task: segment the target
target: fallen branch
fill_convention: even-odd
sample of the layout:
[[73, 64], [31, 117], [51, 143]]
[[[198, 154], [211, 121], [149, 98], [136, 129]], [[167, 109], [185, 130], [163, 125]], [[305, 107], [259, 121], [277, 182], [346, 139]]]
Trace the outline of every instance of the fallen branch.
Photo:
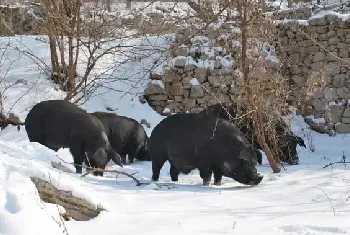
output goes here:
[[141, 183], [136, 177], [132, 176], [138, 172], [131, 174], [124, 172], [116, 170], [111, 170], [98, 168], [86, 167], [85, 167], [88, 171], [80, 177], [84, 177], [89, 174], [95, 172], [103, 172], [114, 173], [123, 175], [127, 176], [135, 181], [137, 186], [140, 186], [141, 184]]
[[332, 166], [336, 164], [350, 164], [350, 162], [344, 161], [339, 161], [341, 162], [336, 162], [330, 163], [324, 166], [323, 168], [327, 168], [328, 166]]
[[135, 181], [137, 186], [140, 186], [141, 184], [140, 179], [139, 181], [136, 177], [132, 176], [138, 172], [131, 174], [124, 172], [116, 170], [110, 170], [98, 168], [87, 167], [87, 166], [71, 163], [64, 160], [57, 155], [55, 156], [62, 161], [64, 163], [74, 166], [80, 166], [86, 169], [87, 171], [86, 173], [81, 176], [82, 177], [84, 177], [89, 174], [95, 172], [106, 172], [120, 174], [124, 175], [134, 180]]

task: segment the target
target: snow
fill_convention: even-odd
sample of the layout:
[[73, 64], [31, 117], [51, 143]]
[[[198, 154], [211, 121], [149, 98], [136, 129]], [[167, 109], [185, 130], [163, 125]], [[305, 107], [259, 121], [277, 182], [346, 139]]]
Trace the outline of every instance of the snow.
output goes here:
[[[117, 178], [111, 173], [106, 173], [104, 177], [96, 177], [89, 175], [83, 178], [78, 175], [59, 171], [51, 166], [51, 161], [59, 162], [71, 168], [72, 157], [67, 149], [54, 152], [37, 143], [30, 143], [23, 127], [18, 132], [16, 127], [10, 126], [0, 132], [0, 235], [63, 234], [65, 226], [69, 234], [81, 234], [90, 235], [100, 233], [107, 234], [189, 234], [193, 235], [220, 234], [241, 234], [295, 235], [318, 234], [323, 235], [350, 234], [350, 227], [348, 222], [350, 218], [350, 174], [346, 164], [337, 164], [323, 169], [327, 163], [340, 161], [344, 155], [348, 159], [350, 152], [349, 135], [338, 135], [331, 137], [312, 132], [299, 115], [293, 119], [293, 130], [298, 135], [303, 137], [307, 146], [313, 145], [316, 151], [298, 147], [301, 165], [295, 166], [285, 166], [281, 173], [272, 174], [265, 156], [263, 158], [263, 165], [257, 167], [264, 178], [260, 185], [253, 187], [244, 186], [224, 176], [222, 186], [201, 186], [202, 181], [197, 170], [187, 175], [179, 175], [179, 182], [171, 182], [169, 174], [169, 163], [165, 164], [161, 172], [160, 182], [147, 185], [136, 186], [132, 180], [121, 175]], [[144, 118], [151, 123], [151, 128], [145, 128], [148, 135], [163, 118], [146, 104], [141, 104], [137, 97], [148, 83], [149, 71], [144, 69], [151, 67], [160, 54], [155, 53], [136, 61], [130, 61], [111, 73], [111, 77], [126, 77], [130, 79], [109, 80], [96, 90], [96, 95], [85, 101], [84, 106], [89, 112], [98, 110], [105, 111], [107, 106], [115, 110], [118, 114], [128, 116], [139, 121]], [[12, 112], [24, 119], [29, 110], [35, 103], [48, 99], [63, 98], [66, 94], [58, 90], [55, 85], [48, 81], [43, 70], [29, 58], [21, 55], [13, 47], [7, 51], [0, 67], [0, 76], [4, 78], [1, 88], [4, 92], [4, 107], [7, 112]], [[95, 218], [86, 222], [70, 221], [62, 222], [58, 216], [60, 208], [55, 205], [42, 202], [30, 177], [37, 177], [49, 181], [60, 190], [72, 190], [73, 195], [84, 198], [106, 209]], [[48, 61], [49, 50], [46, 44], [31, 37], [1, 38], [0, 45], [9, 41], [22, 45], [22, 49], [33, 51], [44, 61]], [[151, 162], [137, 162], [126, 166], [124, 170], [145, 182], [149, 182], [151, 178]], [[168, 40], [151, 37], [144, 40], [139, 38], [133, 42], [138, 45], [155, 44], [166, 47]], [[115, 63], [107, 57], [99, 66]], [[114, 164], [110, 163], [108, 169], [121, 169]], [[19, 78], [28, 82], [14, 84]]]
[[159, 86], [164, 89], [164, 83], [160, 80], [152, 80], [151, 83]]
[[323, 124], [326, 123], [325, 119], [323, 118], [316, 118], [312, 115], [310, 115], [305, 118], [311, 119], [313, 123], [319, 124]]
[[342, 14], [335, 12], [332, 10], [328, 10], [326, 11], [322, 11], [310, 17], [309, 20], [315, 19], [322, 18], [328, 15], [331, 15], [336, 16], [344, 21], [345, 21], [350, 18], [350, 14]]
[[192, 78], [190, 81], [190, 85], [193, 86], [199, 86], [200, 84], [198, 80], [196, 79], [198, 78]]
[[164, 114], [169, 113], [172, 111], [168, 108], [163, 108], [165, 109], [161, 112]]

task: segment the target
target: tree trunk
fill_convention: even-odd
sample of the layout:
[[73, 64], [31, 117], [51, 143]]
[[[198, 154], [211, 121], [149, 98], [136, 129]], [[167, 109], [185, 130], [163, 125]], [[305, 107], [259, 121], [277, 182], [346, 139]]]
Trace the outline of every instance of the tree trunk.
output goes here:
[[273, 173], [279, 173], [281, 170], [279, 166], [276, 162], [274, 156], [274, 155], [269, 146], [267, 145], [265, 136], [259, 126], [260, 125], [256, 125], [256, 122], [253, 121], [253, 125], [255, 132], [256, 137], [257, 135], [258, 142], [262, 149], [266, 155], [269, 162], [270, 166], [273, 171]]

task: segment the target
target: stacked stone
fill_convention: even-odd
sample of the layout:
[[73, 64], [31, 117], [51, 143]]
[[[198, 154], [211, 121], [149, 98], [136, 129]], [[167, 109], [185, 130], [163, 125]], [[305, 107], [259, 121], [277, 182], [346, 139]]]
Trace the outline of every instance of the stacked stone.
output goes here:
[[[286, 54], [284, 73], [293, 81], [296, 86], [304, 86], [307, 78], [311, 72], [320, 70], [326, 68], [325, 73], [326, 84], [316, 92], [310, 103], [309, 111], [308, 115], [312, 115], [316, 118], [323, 118], [325, 122], [317, 123], [323, 125], [330, 130], [334, 130], [339, 133], [346, 133], [350, 132], [350, 113], [348, 101], [350, 98], [350, 53], [350, 19], [343, 19], [334, 14], [330, 14], [319, 18], [312, 18], [299, 24], [294, 22], [286, 24], [280, 23], [277, 28], [278, 34], [278, 39], [282, 48], [276, 48], [278, 56], [281, 58]], [[304, 35], [303, 32], [315, 39], [312, 40]]]
[[286, 10], [274, 11], [272, 14], [272, 18], [277, 20], [290, 19], [306, 20], [310, 18], [312, 14], [312, 8], [310, 7], [299, 7], [301, 8], [291, 9]]
[[[232, 68], [227, 62], [232, 60], [222, 48], [218, 47], [212, 47], [211, 53], [205, 53], [209, 50], [202, 50], [201, 44], [209, 45], [209, 39], [205, 37], [201, 37], [200, 39], [188, 40], [187, 45], [183, 45], [173, 50], [173, 62], [171, 67], [165, 69], [164, 74], [151, 73], [150, 77], [151, 81], [145, 91], [145, 97], [150, 105], [159, 113], [163, 115], [167, 115], [172, 113], [185, 112], [198, 112], [208, 105], [220, 102], [226, 102], [230, 101], [233, 93], [233, 89], [235, 73]], [[183, 35], [178, 33], [175, 41], [179, 41], [179, 38], [183, 38]]]
[[27, 34], [32, 33], [30, 34], [35, 34], [39, 33], [39, 24], [40, 19], [32, 15], [35, 14], [35, 16], [41, 16], [42, 12], [40, 6], [34, 5], [33, 6], [19, 5], [11, 6], [13, 5], [0, 5], [0, 17], [3, 17], [5, 20], [2, 22], [0, 22], [0, 35], [5, 36], [3, 35], [23, 34], [23, 33]]

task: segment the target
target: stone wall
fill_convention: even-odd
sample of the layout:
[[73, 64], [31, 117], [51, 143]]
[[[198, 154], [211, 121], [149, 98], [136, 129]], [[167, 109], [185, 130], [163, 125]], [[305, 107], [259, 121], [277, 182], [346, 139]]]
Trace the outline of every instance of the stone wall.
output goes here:
[[[179, 112], [197, 112], [207, 106], [218, 102], [218, 100], [223, 102], [232, 100], [231, 97], [233, 91], [235, 74], [233, 59], [226, 50], [221, 47], [213, 46], [208, 38], [203, 36], [197, 36], [188, 41], [186, 44], [171, 51], [173, 59], [169, 63], [163, 74], [151, 73], [151, 81], [145, 91], [145, 97], [148, 102], [157, 112], [166, 115]], [[181, 30], [176, 34], [175, 43], [183, 39], [186, 30]]]
[[[318, 17], [313, 17], [308, 20], [294, 21], [280, 21], [276, 26], [275, 35], [276, 53], [282, 65], [281, 69], [283, 74], [289, 78], [295, 90], [294, 95], [300, 97], [298, 87], [304, 87], [311, 73], [325, 71], [325, 86], [320, 87], [304, 107], [301, 114], [308, 118], [308, 123], [312, 122], [326, 133], [333, 131], [340, 133], [350, 133], [350, 18], [342, 18], [337, 14], [329, 14]], [[165, 115], [180, 112], [196, 112], [211, 104], [219, 102], [232, 101], [235, 80], [237, 76], [235, 69], [229, 66], [234, 65], [234, 60], [226, 50], [192, 38], [189, 43], [179, 48], [173, 52], [173, 59], [165, 70], [164, 74], [151, 74], [151, 81], [145, 92], [146, 101], [159, 113]], [[181, 39], [185, 36], [181, 32], [176, 35], [176, 40]], [[212, 51], [205, 49], [210, 47]]]
[[7, 36], [17, 34], [36, 34], [40, 33], [40, 24], [41, 20], [40, 16], [42, 16], [42, 11], [39, 5], [33, 3], [29, 5], [0, 5], [0, 36]]
[[[305, 85], [306, 80], [312, 72], [325, 70], [325, 86], [318, 89], [314, 96], [310, 101], [304, 115], [309, 116], [318, 124], [329, 130], [334, 130], [339, 133], [350, 133], [350, 102], [347, 102], [350, 98], [350, 18], [341, 18], [335, 14], [329, 14], [318, 18], [312, 18], [306, 21], [285, 23], [280, 23], [277, 28], [276, 39], [281, 47], [277, 51], [279, 58], [283, 58], [283, 68], [284, 74], [291, 79], [296, 87]], [[309, 34], [311, 38], [305, 36]]]

